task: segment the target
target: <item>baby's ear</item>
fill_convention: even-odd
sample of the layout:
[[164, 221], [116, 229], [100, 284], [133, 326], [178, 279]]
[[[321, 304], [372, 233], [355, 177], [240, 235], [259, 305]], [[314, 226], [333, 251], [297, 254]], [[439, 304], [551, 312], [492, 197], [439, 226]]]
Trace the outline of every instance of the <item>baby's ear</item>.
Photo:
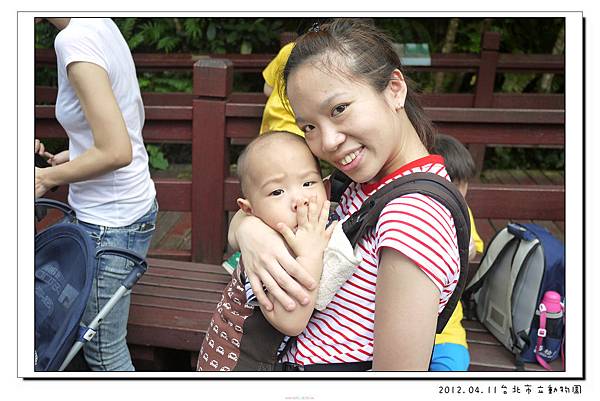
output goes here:
[[238, 198], [236, 202], [237, 202], [238, 207], [245, 213], [249, 215], [253, 215], [253, 212], [252, 207], [250, 203], [247, 199], [242, 198]]

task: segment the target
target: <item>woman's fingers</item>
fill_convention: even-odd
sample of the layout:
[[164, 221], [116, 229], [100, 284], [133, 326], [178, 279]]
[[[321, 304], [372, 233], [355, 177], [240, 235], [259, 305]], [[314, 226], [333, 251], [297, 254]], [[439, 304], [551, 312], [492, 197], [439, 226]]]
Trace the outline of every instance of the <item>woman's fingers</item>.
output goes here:
[[251, 285], [253, 292], [257, 299], [260, 305], [269, 311], [273, 309], [273, 305], [264, 292], [261, 280], [254, 274], [247, 271], [246, 274]]
[[288, 244], [288, 245], [292, 245], [293, 242], [295, 238], [295, 236], [293, 232], [287, 225], [282, 223], [278, 223], [277, 226], [276, 226], [279, 232], [283, 237]]
[[288, 311], [291, 311], [295, 309], [296, 305], [294, 301], [278, 284], [271, 275], [267, 274], [263, 274], [261, 277], [262, 282], [268, 293]]
[[[314, 278], [288, 253], [285, 253], [277, 256], [278, 265], [282, 267], [284, 271], [277, 271], [273, 273], [276, 274], [275, 278], [280, 285], [297, 300], [304, 304], [303, 299], [308, 296], [303, 287], [309, 290], [312, 290], [316, 288], [317, 284]], [[277, 275], [281, 273], [281, 277]]]
[[45, 150], [43, 143], [42, 143], [37, 139], [35, 139], [34, 144], [34, 153], [36, 153], [40, 155], [42, 157]]

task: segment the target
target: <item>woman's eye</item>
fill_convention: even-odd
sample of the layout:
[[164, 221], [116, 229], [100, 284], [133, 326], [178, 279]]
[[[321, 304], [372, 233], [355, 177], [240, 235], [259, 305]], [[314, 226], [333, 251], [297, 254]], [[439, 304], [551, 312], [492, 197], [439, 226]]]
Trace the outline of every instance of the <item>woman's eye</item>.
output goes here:
[[341, 105], [337, 105], [332, 111], [331, 115], [334, 117], [342, 113], [347, 109], [348, 105], [349, 104], [339, 104]]
[[305, 187], [310, 187], [316, 184], [316, 181], [309, 181], [307, 182], [306, 182], [302, 185]]
[[278, 189], [273, 191], [268, 195], [273, 196], [278, 196], [282, 194], [283, 194], [283, 190], [282, 189]]

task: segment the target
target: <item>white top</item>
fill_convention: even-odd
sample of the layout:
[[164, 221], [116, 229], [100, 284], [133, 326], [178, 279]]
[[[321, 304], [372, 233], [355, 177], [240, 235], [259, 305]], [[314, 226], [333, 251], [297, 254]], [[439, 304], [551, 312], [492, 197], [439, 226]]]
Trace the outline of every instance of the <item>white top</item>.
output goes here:
[[60, 31], [56, 37], [54, 45], [57, 56], [58, 84], [58, 92], [56, 104], [56, 118], [66, 131], [69, 138], [70, 160], [75, 159], [92, 146], [94, 142], [91, 129], [85, 117], [78, 98], [68, 79], [66, 67], [71, 63], [80, 61], [94, 63], [106, 70], [117, 102], [123, 116], [132, 145], [132, 162], [127, 166], [89, 180], [69, 184], [69, 203], [76, 213], [78, 219], [89, 223], [111, 227], [121, 227], [133, 223], [149, 210], [156, 195], [155, 187], [149, 173], [148, 158], [141, 134], [144, 122], [144, 110], [133, 60], [129, 47], [115, 23], [110, 18], [72, 18], [67, 27]]
[[[380, 215], [375, 229], [365, 234], [357, 243], [362, 259], [355, 273], [342, 286], [324, 310], [314, 312], [305, 330], [298, 336], [295, 344], [280, 358], [282, 362], [294, 362], [303, 365], [321, 363], [343, 363], [373, 360], [375, 298], [379, 259], [381, 250], [388, 247], [400, 252], [414, 262], [432, 281], [440, 291], [438, 314], [442, 311], [457, 284], [460, 271], [460, 260], [454, 221], [449, 211], [438, 202], [427, 196], [419, 194], [410, 194], [395, 199], [387, 204]], [[379, 188], [399, 177], [416, 172], [429, 172], [437, 174], [449, 180], [442, 158], [436, 155], [431, 155], [410, 163], [374, 184], [351, 184], [343, 194], [336, 212], [342, 218], [350, 215], [360, 209], [363, 202]]]

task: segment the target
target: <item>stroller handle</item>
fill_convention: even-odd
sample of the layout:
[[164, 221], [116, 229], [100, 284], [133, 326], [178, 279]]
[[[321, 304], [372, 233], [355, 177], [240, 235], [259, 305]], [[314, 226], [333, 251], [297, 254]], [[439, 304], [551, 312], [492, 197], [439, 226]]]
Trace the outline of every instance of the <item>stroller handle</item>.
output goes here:
[[129, 290], [132, 288], [147, 270], [147, 262], [145, 258], [133, 251], [127, 249], [112, 247], [100, 247], [96, 253], [96, 258], [98, 258], [105, 254], [107, 254], [124, 257], [134, 263], [134, 268], [123, 281], [121, 284]]
[[52, 208], [57, 209], [62, 212], [64, 215], [70, 217], [71, 221], [75, 221], [76, 217], [75, 211], [68, 205], [62, 202], [56, 200], [45, 198], [39, 198], [35, 200], [36, 217], [37, 216], [39, 221], [41, 221], [45, 215], [45, 211], [44, 209], [49, 207]]

